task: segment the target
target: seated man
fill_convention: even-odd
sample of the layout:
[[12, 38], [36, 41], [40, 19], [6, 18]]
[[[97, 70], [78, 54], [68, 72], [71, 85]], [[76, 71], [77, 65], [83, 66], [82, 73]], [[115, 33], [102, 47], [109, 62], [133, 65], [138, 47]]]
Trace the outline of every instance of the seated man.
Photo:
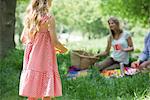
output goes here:
[[[131, 64], [131, 68], [132, 67], [136, 68], [135, 67], [139, 68], [139, 70], [141, 70], [146, 69], [146, 70], [150, 69], [150, 30], [148, 34], [145, 38], [144, 43], [144, 49], [142, 53], [140, 55], [137, 61], [136, 61]], [[149, 18], [149, 22], [150, 24], [150, 20]]]

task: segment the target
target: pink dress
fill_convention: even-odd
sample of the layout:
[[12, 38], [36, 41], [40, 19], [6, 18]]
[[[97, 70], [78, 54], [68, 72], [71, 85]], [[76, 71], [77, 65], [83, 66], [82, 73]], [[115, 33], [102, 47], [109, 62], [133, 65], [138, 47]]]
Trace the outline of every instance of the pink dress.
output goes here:
[[[24, 57], [23, 68], [20, 79], [19, 95], [24, 96], [30, 97], [34, 97], [39, 98], [48, 96], [53, 97], [58, 96], [62, 96], [62, 91], [61, 82], [58, 70], [57, 63], [56, 55], [54, 47], [52, 44], [50, 34], [53, 34], [41, 24], [40, 25], [40, 31], [36, 33], [36, 35], [34, 39], [32, 39], [28, 44], [27, 42], [26, 48], [24, 53]], [[52, 16], [47, 16], [43, 18], [42, 18], [41, 22], [49, 19]], [[22, 36], [25, 37], [27, 36]]]

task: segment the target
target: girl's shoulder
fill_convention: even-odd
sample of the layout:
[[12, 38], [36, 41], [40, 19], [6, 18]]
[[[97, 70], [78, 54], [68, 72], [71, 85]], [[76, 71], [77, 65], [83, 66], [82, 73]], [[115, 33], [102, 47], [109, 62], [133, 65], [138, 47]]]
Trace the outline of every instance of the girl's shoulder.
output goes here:
[[48, 22], [50, 23], [56, 20], [55, 19], [55, 18], [53, 14], [49, 13], [48, 15], [47, 13]]

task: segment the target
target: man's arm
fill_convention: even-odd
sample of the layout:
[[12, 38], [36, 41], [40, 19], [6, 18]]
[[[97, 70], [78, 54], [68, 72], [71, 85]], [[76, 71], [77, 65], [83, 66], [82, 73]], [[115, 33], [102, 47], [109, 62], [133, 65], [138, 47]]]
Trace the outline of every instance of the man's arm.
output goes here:
[[139, 55], [139, 59], [137, 59], [141, 62], [142, 62], [148, 59], [149, 54], [148, 45], [147, 47], [148, 38], [150, 38], [150, 32], [147, 37], [146, 35], [146, 37], [144, 41], [144, 48], [143, 52]]

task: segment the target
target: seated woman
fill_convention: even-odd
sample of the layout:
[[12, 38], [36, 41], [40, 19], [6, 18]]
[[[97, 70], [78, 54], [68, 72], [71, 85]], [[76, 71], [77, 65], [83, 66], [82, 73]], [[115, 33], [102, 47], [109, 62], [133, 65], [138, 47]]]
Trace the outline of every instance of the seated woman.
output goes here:
[[118, 19], [114, 17], [111, 17], [108, 21], [109, 26], [110, 30], [110, 34], [108, 38], [106, 50], [105, 51], [100, 53], [97, 55], [96, 55], [97, 57], [101, 56], [105, 56], [109, 54], [111, 47], [113, 47], [113, 51], [110, 57], [106, 58], [104, 61], [95, 63], [95, 65], [97, 68], [98, 66], [101, 71], [105, 69], [112, 69], [119, 68], [121, 62], [122, 63], [125, 65], [128, 65], [129, 63], [129, 52], [134, 50], [133, 44], [132, 41], [130, 34], [127, 33], [129, 32], [124, 31], [120, 28], [120, 24]]
[[[138, 60], [132, 63], [131, 66], [132, 67], [136, 68], [134, 67], [136, 67], [140, 70], [147, 69], [149, 69], [150, 72], [150, 30], [147, 36], [146, 34], [146, 36], [144, 42], [144, 50], [143, 51], [139, 56]], [[149, 24], [150, 22], [150, 17], [149, 19]]]

